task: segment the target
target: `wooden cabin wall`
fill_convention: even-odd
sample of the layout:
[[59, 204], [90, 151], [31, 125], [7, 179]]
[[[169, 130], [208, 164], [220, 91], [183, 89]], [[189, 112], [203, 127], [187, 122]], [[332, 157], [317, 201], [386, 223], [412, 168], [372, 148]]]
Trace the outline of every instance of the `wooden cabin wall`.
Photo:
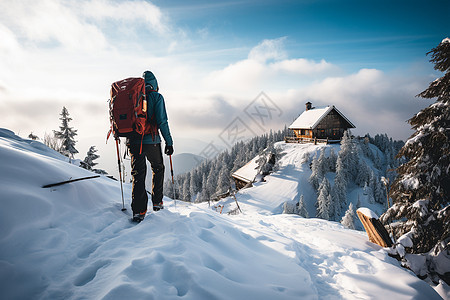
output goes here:
[[313, 136], [320, 139], [324, 139], [328, 138], [334, 140], [341, 139], [345, 130], [349, 127], [347, 123], [334, 109], [328, 115], [324, 117], [324, 118], [313, 131]]
[[247, 183], [243, 181], [233, 177], [233, 178], [235, 182], [236, 189], [239, 190], [246, 186]]

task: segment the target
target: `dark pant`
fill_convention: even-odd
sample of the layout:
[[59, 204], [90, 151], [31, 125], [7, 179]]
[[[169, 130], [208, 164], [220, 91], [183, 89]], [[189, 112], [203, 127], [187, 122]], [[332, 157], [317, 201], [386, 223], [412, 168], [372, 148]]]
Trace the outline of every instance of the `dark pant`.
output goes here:
[[131, 165], [132, 169], [131, 173], [133, 177], [132, 194], [132, 202], [131, 206], [134, 214], [138, 213], [142, 213], [147, 210], [148, 198], [145, 186], [146, 173], [147, 173], [146, 159], [150, 162], [153, 174], [152, 183], [152, 203], [156, 205], [160, 203], [163, 198], [164, 166], [161, 147], [161, 144], [142, 144], [142, 152], [140, 155], [140, 144], [136, 145], [129, 145], [129, 149], [131, 158]]

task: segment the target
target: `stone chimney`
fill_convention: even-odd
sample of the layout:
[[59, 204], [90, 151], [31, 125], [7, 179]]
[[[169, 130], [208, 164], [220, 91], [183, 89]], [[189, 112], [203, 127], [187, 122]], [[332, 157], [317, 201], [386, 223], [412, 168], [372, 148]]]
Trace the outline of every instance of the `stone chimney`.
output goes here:
[[308, 101], [306, 104], [306, 111], [310, 110], [311, 108], [312, 110], [312, 103]]

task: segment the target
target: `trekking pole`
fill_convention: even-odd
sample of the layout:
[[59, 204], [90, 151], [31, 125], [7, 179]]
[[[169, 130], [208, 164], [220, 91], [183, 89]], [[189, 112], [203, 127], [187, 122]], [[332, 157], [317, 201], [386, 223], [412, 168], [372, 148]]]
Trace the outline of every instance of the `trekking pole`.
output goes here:
[[175, 197], [176, 199], [175, 190], [174, 179], [174, 175], [173, 168], [172, 159], [171, 155], [169, 155], [170, 163], [170, 168], [172, 181], [173, 193], [174, 197], [173, 197], [174, 199], [174, 203], [176, 209], [176, 201]]
[[124, 206], [124, 202], [123, 189], [122, 180], [121, 163], [120, 159], [119, 144], [119, 138], [116, 138], [116, 146], [118, 161], [119, 175], [121, 191], [122, 203], [123, 205], [121, 210], [124, 211], [127, 209]]

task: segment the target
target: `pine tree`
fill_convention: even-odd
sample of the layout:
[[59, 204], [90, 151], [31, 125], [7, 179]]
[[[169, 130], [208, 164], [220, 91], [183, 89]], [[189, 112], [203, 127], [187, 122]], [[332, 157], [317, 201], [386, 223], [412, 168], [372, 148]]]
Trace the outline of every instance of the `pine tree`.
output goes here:
[[95, 146], [91, 146], [88, 151], [86, 156], [82, 162], [80, 162], [80, 167], [94, 172], [98, 174], [107, 174], [107, 172], [103, 170], [99, 169], [94, 169], [94, 165], [95, 166], [98, 164], [93, 161], [101, 157], [95, 153], [99, 150], [95, 149]]
[[336, 171], [336, 168], [337, 156], [334, 150], [334, 148], [331, 148], [329, 157], [328, 158], [329, 171], [334, 172]]
[[287, 201], [283, 203], [283, 212], [281, 213], [286, 214], [294, 214], [295, 209], [295, 205], [290, 202], [291, 201]]
[[62, 154], [73, 159], [74, 155], [79, 152], [75, 148], [75, 142], [74, 138], [77, 134], [77, 130], [75, 130], [71, 127], [69, 127], [69, 122], [73, 119], [69, 117], [69, 111], [64, 106], [60, 115], [60, 120], [62, 121], [62, 125], [60, 127], [60, 131], [54, 131], [55, 137], [61, 140], [61, 149], [58, 151]]
[[309, 217], [304, 200], [304, 198], [303, 193], [300, 197], [297, 210], [297, 214], [305, 218], [307, 218]]
[[223, 164], [221, 169], [220, 170], [218, 178], [216, 194], [220, 194], [227, 192], [230, 188], [231, 186], [230, 183], [230, 178], [227, 166], [225, 165], [227, 164]]
[[370, 168], [367, 164], [362, 158], [360, 161], [360, 162], [355, 179], [355, 183], [360, 186], [364, 186], [364, 184], [366, 184], [370, 177]]
[[346, 182], [352, 179], [356, 174], [355, 170], [357, 169], [355, 157], [356, 155], [353, 142], [351, 136], [350, 130], [346, 130], [341, 141], [341, 145], [336, 164], [336, 172], [341, 173]]
[[341, 221], [341, 224], [347, 228], [351, 229], [355, 229], [355, 225], [356, 215], [353, 203], [350, 203], [348, 208], [344, 216]]
[[211, 168], [209, 174], [207, 178], [206, 185], [206, 194], [209, 200], [214, 196], [216, 192], [217, 182], [216, 168], [214, 166], [212, 167]]
[[336, 175], [334, 180], [334, 184], [332, 193], [334, 205], [336, 205], [339, 209], [340, 212], [343, 208], [347, 206], [347, 182], [345, 174], [346, 174], [345, 170], [339, 162], [339, 158], [338, 161], [336, 171]]
[[[410, 231], [413, 243], [411, 253], [426, 253], [434, 248], [435, 252], [441, 242], [448, 245], [450, 241], [450, 228], [449, 224], [450, 210], [449, 202], [450, 196], [450, 80], [450, 39], [447, 38], [429, 52], [435, 69], [445, 73], [442, 77], [430, 83], [429, 87], [416, 96], [428, 99], [436, 99], [434, 103], [423, 109], [408, 121], [415, 131], [398, 153], [398, 157], [404, 157], [409, 160], [397, 169], [398, 176], [391, 186], [391, 195], [394, 204], [381, 218], [382, 222], [386, 224], [398, 220], [394, 233], [397, 238]], [[439, 253], [432, 253], [437, 257]]]
[[320, 151], [320, 156], [319, 154], [318, 162], [319, 176], [322, 178], [330, 169], [329, 165], [328, 164], [328, 160], [325, 155], [325, 150], [323, 147]]
[[201, 178], [198, 171], [198, 167], [190, 172], [191, 173], [190, 188], [190, 194], [193, 202], [194, 201], [195, 202], [199, 192], [201, 191]]
[[364, 186], [363, 191], [364, 195], [367, 200], [368, 203], [373, 204], [375, 202], [374, 199], [374, 194], [371, 187], [369, 186], [367, 182], [366, 182]]
[[168, 198], [175, 199], [174, 196], [172, 182], [171, 180], [166, 180], [164, 183], [164, 188], [163, 186], [164, 194], [164, 195], [168, 197]]
[[185, 175], [186, 175], [183, 183], [182, 190], [182, 200], [186, 202], [190, 202], [191, 201], [190, 184], [191, 178], [190, 173], [186, 173]]
[[209, 197], [206, 186], [207, 186], [207, 177], [206, 173], [203, 173], [202, 182], [199, 198], [198, 196], [197, 200], [198, 200], [197, 202], [209, 201], [210, 198]]
[[386, 191], [385, 187], [380, 178], [376, 178], [374, 184], [374, 191], [373, 189], [374, 197], [375, 201], [381, 204], [384, 204], [387, 208], [387, 202], [386, 204], [387, 199], [386, 195]]
[[314, 158], [311, 164], [311, 170], [312, 172], [309, 178], [309, 182], [317, 193], [318, 193], [319, 186], [321, 181], [322, 181], [322, 177], [320, 175], [320, 171], [319, 162], [317, 158]]
[[330, 188], [330, 184], [327, 178], [325, 177], [324, 177], [321, 184], [320, 183], [319, 191], [319, 195], [317, 199], [317, 209], [316, 216], [323, 219], [328, 220], [330, 219], [330, 211], [331, 201]]

